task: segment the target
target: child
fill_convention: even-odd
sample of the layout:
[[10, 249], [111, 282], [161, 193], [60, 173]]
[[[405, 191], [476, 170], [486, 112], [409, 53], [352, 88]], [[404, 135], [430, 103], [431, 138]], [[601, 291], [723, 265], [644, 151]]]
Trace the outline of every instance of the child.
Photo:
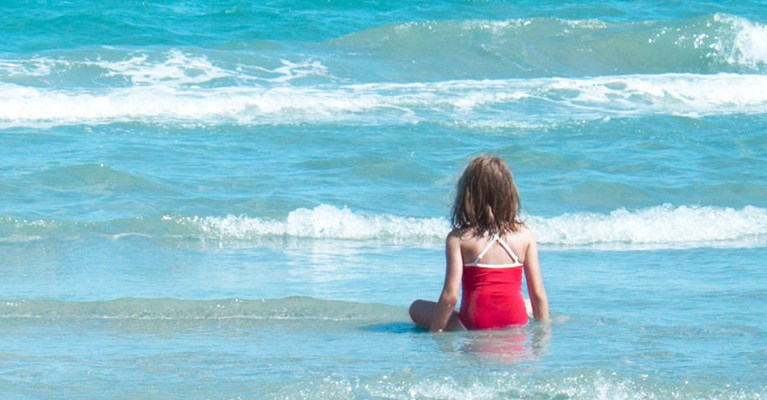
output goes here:
[[[410, 306], [410, 316], [416, 324], [431, 331], [492, 329], [524, 324], [528, 323], [528, 313], [521, 290], [522, 270], [525, 276], [533, 314], [536, 320], [547, 320], [549, 316], [547, 298], [541, 275], [536, 242], [532, 233], [518, 217], [520, 205], [519, 195], [510, 170], [502, 159], [495, 157], [480, 156], [471, 161], [464, 171], [457, 185], [457, 192], [452, 211], [452, 230], [446, 239], [446, 259], [447, 269], [443, 288], [438, 303], [418, 299]], [[455, 311], [461, 285], [463, 290], [460, 312]]]

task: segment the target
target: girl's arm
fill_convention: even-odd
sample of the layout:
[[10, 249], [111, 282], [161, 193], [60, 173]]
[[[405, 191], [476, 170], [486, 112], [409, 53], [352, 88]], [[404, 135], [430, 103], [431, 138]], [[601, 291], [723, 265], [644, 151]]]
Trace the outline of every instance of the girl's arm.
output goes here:
[[442, 291], [435, 311], [430, 324], [429, 330], [433, 332], [441, 331], [445, 329], [454, 311], [458, 301], [462, 275], [463, 264], [460, 243], [460, 238], [456, 235], [452, 233], [448, 237], [446, 243], [446, 273]]
[[538, 321], [544, 321], [549, 319], [549, 313], [547, 297], [542, 278], [536, 240], [530, 232], [530, 241], [526, 253], [524, 267], [525, 275], [527, 283], [528, 294], [530, 298], [534, 317]]

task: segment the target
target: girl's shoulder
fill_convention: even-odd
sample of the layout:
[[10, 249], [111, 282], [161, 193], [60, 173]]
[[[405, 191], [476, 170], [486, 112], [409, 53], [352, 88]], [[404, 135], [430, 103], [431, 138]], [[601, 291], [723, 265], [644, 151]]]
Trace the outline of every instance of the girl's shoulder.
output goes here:
[[534, 233], [531, 229], [524, 225], [519, 225], [516, 230], [509, 232], [504, 236], [506, 240], [511, 241], [515, 241], [523, 244], [526, 246], [536, 242]]
[[449, 232], [447, 239], [450, 240], [455, 240], [464, 241], [468, 239], [476, 236], [474, 230], [467, 228], [454, 228]]
[[523, 224], [519, 224], [518, 226], [517, 224], [517, 229], [511, 233], [516, 234], [520, 236], [533, 236], [532, 230], [525, 225]]

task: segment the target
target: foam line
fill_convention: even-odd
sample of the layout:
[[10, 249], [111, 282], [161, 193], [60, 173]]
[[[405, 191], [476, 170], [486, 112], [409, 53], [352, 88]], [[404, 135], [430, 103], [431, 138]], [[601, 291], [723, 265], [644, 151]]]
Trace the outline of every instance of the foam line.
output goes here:
[[[160, 218], [136, 218], [129, 221], [120, 220], [91, 223], [0, 218], [0, 242], [40, 241], [51, 237], [66, 236], [83, 237], [91, 235], [108, 236], [115, 240], [134, 238], [170, 240], [199, 240], [207, 243], [232, 244], [259, 243], [264, 240], [279, 239], [313, 240], [372, 241], [379, 243], [416, 244], [430, 243], [439, 246], [451, 229], [446, 218], [423, 218], [356, 212], [344, 207], [321, 205], [311, 209], [302, 208], [292, 211], [284, 218], [265, 218], [242, 215], [212, 216], [187, 216], [167, 215]], [[534, 231], [541, 245], [569, 248], [604, 248], [620, 250], [703, 247], [767, 247], [767, 209], [751, 206], [739, 209], [718, 207], [661, 205], [637, 210], [618, 209], [608, 213], [569, 213], [551, 217], [525, 216], [526, 223]]]
[[[383, 83], [339, 86], [231, 87], [198, 89], [161, 86], [138, 86], [100, 91], [51, 90], [0, 83], [0, 127], [19, 126], [44, 126], [74, 124], [101, 124], [121, 122], [148, 122], [163, 123], [188, 122], [212, 124], [230, 123], [247, 125], [340, 122], [371, 124], [453, 120], [488, 121], [520, 117], [525, 124], [553, 118], [564, 121], [575, 119], [633, 115], [678, 115], [692, 117], [741, 113], [754, 114], [767, 112], [767, 76], [734, 74], [701, 75], [689, 74], [664, 74], [577, 78], [562, 78], [494, 80], [468, 80], [428, 83], [394, 84]], [[514, 110], [524, 106], [529, 112], [522, 114]], [[497, 109], [508, 109], [508, 114], [499, 115]], [[531, 112], [540, 107], [540, 113]]]
[[[738, 210], [731, 208], [663, 205], [634, 211], [621, 209], [606, 214], [590, 213], [565, 214], [549, 218], [534, 216], [527, 217], [526, 221], [542, 245], [569, 247], [607, 247], [619, 249], [666, 248], [724, 246], [760, 247], [767, 245], [767, 210], [751, 206]], [[316, 239], [368, 240], [373, 239], [408, 241], [430, 239], [436, 242], [442, 240], [449, 231], [448, 221], [441, 218], [406, 218], [384, 215], [370, 215], [352, 212], [348, 209], [323, 205], [312, 209], [301, 209], [291, 212], [285, 221], [238, 216], [182, 218], [179, 223], [198, 225], [202, 235], [210, 239], [225, 240], [250, 240], [266, 236], [279, 236]]]

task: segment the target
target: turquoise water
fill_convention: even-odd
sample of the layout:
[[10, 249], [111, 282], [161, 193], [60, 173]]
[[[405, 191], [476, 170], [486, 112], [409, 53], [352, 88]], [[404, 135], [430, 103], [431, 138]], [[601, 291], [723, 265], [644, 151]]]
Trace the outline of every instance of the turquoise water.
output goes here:
[[[0, 189], [0, 394], [3, 399], [182, 399], [334, 399], [681, 398], [754, 399], [767, 397], [767, 136], [767, 14], [764, 2], [350, 2], [30, 2], [6, 1], [0, 5]], [[508, 161], [521, 188], [524, 219], [537, 234], [554, 323], [501, 331], [432, 335], [414, 329], [406, 314], [413, 298], [437, 298], [444, 273], [443, 242], [455, 179], [471, 156], [482, 153], [498, 154]]]

